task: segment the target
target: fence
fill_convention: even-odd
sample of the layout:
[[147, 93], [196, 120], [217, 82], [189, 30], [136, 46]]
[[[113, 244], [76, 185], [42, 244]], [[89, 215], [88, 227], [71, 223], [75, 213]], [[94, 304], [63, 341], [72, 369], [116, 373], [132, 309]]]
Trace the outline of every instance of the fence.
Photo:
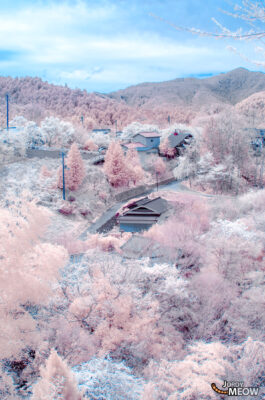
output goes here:
[[[29, 158], [35, 158], [33, 157], [42, 158], [51, 158], [56, 159], [61, 157], [61, 150], [57, 149], [45, 150], [47, 149], [27, 149], [26, 152], [26, 156]], [[94, 158], [99, 158], [98, 153], [92, 152], [83, 152], [81, 151], [82, 158], [85, 159], [91, 160]], [[67, 155], [68, 150], [64, 150], [64, 151]]]
[[[156, 181], [155, 183], [147, 185], [143, 185], [124, 191], [115, 195], [115, 200], [119, 202], [128, 200], [135, 197], [146, 194], [152, 189], [157, 186], [157, 185]], [[170, 177], [160, 181], [158, 181], [158, 187], [169, 183], [175, 181], [175, 178], [172, 176]]]

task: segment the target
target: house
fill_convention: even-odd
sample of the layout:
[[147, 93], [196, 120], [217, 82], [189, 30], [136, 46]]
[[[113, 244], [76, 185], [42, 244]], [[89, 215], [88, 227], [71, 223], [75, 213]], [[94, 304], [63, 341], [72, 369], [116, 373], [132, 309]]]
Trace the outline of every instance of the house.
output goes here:
[[145, 158], [145, 154], [158, 153], [158, 148], [160, 144], [160, 139], [161, 135], [156, 132], [141, 132], [139, 133], [134, 135], [131, 140], [122, 144], [122, 148], [123, 147], [126, 153], [128, 149], [134, 149], [139, 152], [140, 157], [141, 160]]
[[185, 148], [185, 145], [191, 144], [190, 143], [192, 139], [192, 135], [190, 133], [186, 132], [187, 133], [181, 132], [176, 132], [176, 131], [173, 133], [168, 137], [169, 143], [171, 147], [176, 149], [177, 156], [181, 154], [181, 150]]
[[137, 232], [148, 229], [155, 223], [157, 222], [162, 213], [164, 213], [167, 209], [167, 201], [159, 197], [150, 200], [147, 196], [132, 203], [127, 206], [128, 210], [123, 213], [123, 214], [118, 216], [118, 222], [120, 225], [120, 230], [128, 232]]
[[252, 141], [251, 142], [253, 150], [258, 151], [256, 152], [261, 152], [261, 150], [264, 146], [265, 148], [265, 129], [254, 129], [254, 137]]
[[132, 141], [135, 143], [141, 143], [142, 145], [143, 146], [139, 146], [139, 151], [143, 151], [152, 149], [157, 148], [159, 147], [160, 143], [160, 139], [161, 135], [159, 133], [155, 132], [141, 132], [139, 133], [134, 135]]
[[101, 129], [93, 129], [92, 132], [95, 133], [109, 134], [111, 131], [112, 130], [108, 128], [105, 128]]

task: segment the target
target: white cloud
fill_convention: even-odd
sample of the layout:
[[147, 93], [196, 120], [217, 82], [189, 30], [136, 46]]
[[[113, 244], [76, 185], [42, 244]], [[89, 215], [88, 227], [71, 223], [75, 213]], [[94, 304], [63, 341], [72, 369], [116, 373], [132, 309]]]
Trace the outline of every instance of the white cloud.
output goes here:
[[165, 34], [157, 32], [147, 31], [135, 21], [135, 26], [130, 19], [131, 29], [122, 32], [120, 23], [125, 17], [121, 8], [115, 5], [115, 1], [105, 0], [104, 7], [102, 2], [91, 4], [81, 1], [68, 3], [48, 2], [46, 6], [34, 2], [31, 6], [9, 12], [3, 11], [0, 15], [0, 35], [1, 49], [12, 50], [20, 54], [16, 58], [0, 64], [8, 72], [8, 64], [14, 72], [17, 63], [17, 71], [23, 66], [23, 70], [28, 74], [38, 75], [44, 68], [48, 71], [46, 76], [49, 80], [82, 86], [82, 82], [91, 84], [92, 90], [102, 90], [105, 81], [109, 89], [111, 82], [124, 86], [145, 81], [155, 81], [173, 79], [178, 76], [202, 72], [227, 70], [236, 66], [236, 55], [231, 55], [224, 47], [223, 43], [189, 36], [187, 41], [181, 42], [177, 33], [170, 38]]

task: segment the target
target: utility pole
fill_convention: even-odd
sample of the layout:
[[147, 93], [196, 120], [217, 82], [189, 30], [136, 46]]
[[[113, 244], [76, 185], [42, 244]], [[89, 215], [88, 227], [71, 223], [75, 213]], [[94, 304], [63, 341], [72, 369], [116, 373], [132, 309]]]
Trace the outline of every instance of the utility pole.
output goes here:
[[82, 114], [80, 119], [81, 119], [82, 126], [83, 126], [84, 120], [84, 116]]
[[9, 97], [7, 93], [6, 96], [6, 129], [9, 130]]
[[62, 170], [63, 186], [63, 200], [65, 200], [65, 176], [64, 174], [65, 170], [64, 157], [65, 155], [63, 151], [62, 154]]
[[168, 123], [170, 126], [171, 119], [169, 114], [168, 117]]
[[65, 158], [65, 154], [62, 150], [62, 171], [63, 187], [63, 200], [65, 200], [65, 190], [66, 192], [65, 183], [65, 172], [66, 168], [67, 170], [71, 169], [66, 166], [68, 165], [65, 165], [64, 156]]
[[261, 160], [260, 177], [260, 188], [263, 188], [263, 180], [264, 164], [265, 152], [265, 148], [263, 144], [263, 143], [262, 141], [260, 145], [261, 151]]

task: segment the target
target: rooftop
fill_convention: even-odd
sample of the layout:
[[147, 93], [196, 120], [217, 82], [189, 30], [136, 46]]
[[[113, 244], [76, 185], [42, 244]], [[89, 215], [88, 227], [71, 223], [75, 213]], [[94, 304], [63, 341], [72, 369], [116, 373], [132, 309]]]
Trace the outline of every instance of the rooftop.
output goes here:
[[182, 143], [190, 134], [188, 133], [180, 133], [174, 134], [173, 132], [168, 138], [169, 142], [172, 147], [175, 147]]
[[158, 133], [156, 132], [140, 132], [135, 135], [134, 136], [140, 135], [145, 137], [147, 138], [160, 137], [162, 136]]
[[[148, 209], [155, 213], [161, 214], [167, 210], [167, 202], [166, 200], [161, 198], [162, 197], [158, 197], [154, 199], [150, 199], [147, 197], [143, 197], [145, 198], [140, 199], [132, 204], [127, 212], [125, 212], [124, 217], [127, 213], [131, 214], [134, 210], [135, 212], [139, 207]], [[146, 215], [146, 217], [150, 218], [151, 214], [150, 216]], [[137, 216], [133, 217], [136, 218], [136, 217]]]

